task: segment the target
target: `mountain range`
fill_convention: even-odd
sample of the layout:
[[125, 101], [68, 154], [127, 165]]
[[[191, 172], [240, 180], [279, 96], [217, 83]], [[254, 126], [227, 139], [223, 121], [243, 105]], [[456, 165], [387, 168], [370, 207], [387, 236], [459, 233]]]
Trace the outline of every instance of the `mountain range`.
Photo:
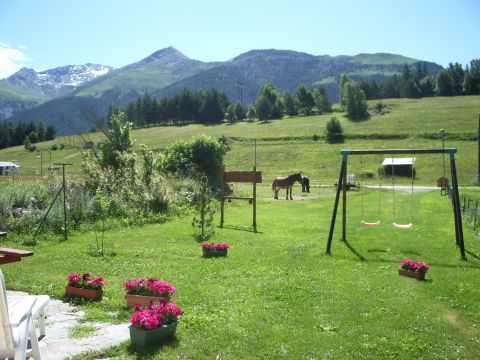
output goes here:
[[[158, 51], [138, 62], [116, 69], [103, 65], [91, 64], [66, 66], [41, 72], [24, 68], [7, 78], [0, 81], [0, 120], [5, 119], [14, 123], [21, 121], [30, 122], [43, 120], [46, 124], [55, 126], [58, 134], [68, 134], [81, 131], [89, 131], [94, 125], [94, 120], [104, 116], [110, 105], [123, 106], [146, 93], [157, 99], [174, 96], [184, 89], [194, 91], [204, 88], [215, 88], [226, 93], [231, 101], [241, 100], [245, 107], [256, 98], [259, 88], [266, 82], [275, 84], [281, 92], [288, 91], [295, 94], [298, 84], [304, 84], [311, 87], [324, 86], [331, 100], [335, 101], [338, 96], [338, 81], [341, 74], [346, 72], [351, 79], [382, 82], [391, 75], [401, 73], [406, 63], [410, 65], [422, 60], [387, 53], [363, 54], [352, 56], [317, 56], [305, 53], [286, 50], [251, 50], [228, 61], [220, 62], [203, 62], [189, 58], [173, 47], [169, 47]], [[426, 61], [428, 73], [435, 75], [442, 68], [440, 65]]]

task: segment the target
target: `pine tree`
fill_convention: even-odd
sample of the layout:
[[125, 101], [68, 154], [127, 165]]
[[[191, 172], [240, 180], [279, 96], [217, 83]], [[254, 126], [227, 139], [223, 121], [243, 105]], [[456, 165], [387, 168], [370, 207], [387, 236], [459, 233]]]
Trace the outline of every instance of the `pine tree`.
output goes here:
[[246, 115], [246, 118], [250, 121], [254, 120], [254, 119], [256, 116], [256, 110], [254, 106], [255, 105], [251, 103], [248, 107]]
[[340, 78], [339, 91], [339, 100], [340, 106], [342, 110], [345, 110], [346, 104], [346, 100], [345, 85], [350, 82], [350, 81], [346, 73], [343, 73]]
[[295, 97], [287, 90], [284, 93], [283, 98], [284, 102], [285, 112], [288, 116], [293, 116], [298, 115], [297, 102]]
[[225, 114], [225, 118], [231, 123], [237, 122], [236, 121], [237, 119], [235, 114], [234, 109], [232, 104], [231, 104], [229, 105], [228, 106]]
[[344, 88], [345, 92], [346, 108], [347, 116], [351, 119], [360, 119], [368, 117], [368, 106], [365, 94], [361, 88], [358, 82], [347, 82]]
[[209, 188], [208, 183], [207, 177], [203, 175], [200, 180], [199, 186], [196, 192], [196, 202], [195, 207], [198, 212], [198, 216], [195, 216], [192, 221], [192, 226], [194, 229], [194, 236], [197, 241], [206, 241], [213, 235], [214, 231], [212, 224], [214, 211], [211, 206], [211, 192]]
[[40, 120], [37, 127], [37, 136], [38, 142], [41, 142], [46, 140], [46, 132], [45, 123], [41, 120]]

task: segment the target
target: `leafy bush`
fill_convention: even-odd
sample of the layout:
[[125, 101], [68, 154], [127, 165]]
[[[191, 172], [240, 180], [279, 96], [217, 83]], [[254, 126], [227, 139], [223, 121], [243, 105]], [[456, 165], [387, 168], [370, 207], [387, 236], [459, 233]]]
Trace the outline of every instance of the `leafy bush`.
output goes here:
[[373, 171], [367, 170], [365, 170], [361, 172], [360, 177], [366, 179], [370, 179], [374, 178], [375, 175]]
[[327, 142], [330, 143], [335, 143], [342, 142], [344, 141], [343, 130], [341, 125], [338, 119], [334, 116], [327, 122], [326, 127], [326, 132]]
[[162, 172], [177, 173], [184, 176], [195, 178], [200, 174], [207, 176], [209, 183], [219, 185], [219, 172], [224, 168], [224, 156], [227, 151], [227, 146], [214, 137], [199, 135], [183, 141], [178, 141], [168, 146], [160, 162], [160, 168]]

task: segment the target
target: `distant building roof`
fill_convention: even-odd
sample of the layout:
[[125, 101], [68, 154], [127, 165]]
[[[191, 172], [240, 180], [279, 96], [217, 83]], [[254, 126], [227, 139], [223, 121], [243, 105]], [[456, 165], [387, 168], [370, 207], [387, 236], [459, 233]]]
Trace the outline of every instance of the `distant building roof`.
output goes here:
[[12, 162], [8, 161], [9, 162], [1, 161], [0, 162], [0, 167], [14, 167], [19, 168], [20, 166]]
[[382, 165], [386, 166], [387, 165], [391, 165], [395, 166], [400, 165], [410, 165], [410, 166], [414, 165], [415, 161], [415, 158], [385, 158], [382, 164]]

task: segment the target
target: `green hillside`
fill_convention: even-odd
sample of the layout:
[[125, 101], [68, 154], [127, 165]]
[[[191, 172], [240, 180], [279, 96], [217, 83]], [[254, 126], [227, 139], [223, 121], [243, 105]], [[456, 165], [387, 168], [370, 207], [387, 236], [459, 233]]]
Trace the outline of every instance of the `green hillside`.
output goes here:
[[9, 83], [3, 79], [0, 82], [0, 119], [8, 117], [17, 111], [22, 111], [38, 105], [48, 100], [49, 98], [31, 91], [26, 90]]
[[406, 64], [404, 63], [411, 64], [417, 62], [418, 60], [400, 55], [396, 55], [387, 53], [365, 54], [364, 53], [353, 56], [353, 59], [362, 63], [363, 64], [392, 65], [390, 64]]
[[[196, 135], [227, 136], [231, 149], [225, 158], [227, 170], [250, 170], [254, 163], [256, 138], [256, 168], [263, 172], [263, 183], [258, 185], [257, 230], [252, 229], [252, 206], [246, 201], [225, 202], [225, 226], [220, 227], [219, 204], [212, 223], [216, 232], [208, 241], [229, 243], [228, 256], [211, 259], [203, 258], [201, 249], [192, 237], [192, 218], [196, 211], [174, 214], [166, 220], [137, 226], [128, 226], [119, 219], [107, 219], [105, 241], [115, 253], [101, 256], [91, 251], [99, 240], [98, 227], [82, 220], [79, 231], [69, 231], [67, 240], [52, 233], [42, 237], [32, 246], [32, 236], [11, 231], [1, 240], [4, 247], [30, 249], [35, 255], [2, 268], [9, 289], [42, 294], [74, 303], [86, 316], [72, 330], [83, 334], [82, 344], [99, 338], [97, 331], [115, 323], [126, 330], [132, 312], [125, 308], [125, 282], [134, 279], [155, 277], [176, 286], [176, 293], [173, 299], [184, 311], [174, 338], [146, 349], [138, 349], [127, 340], [111, 348], [78, 355], [74, 359], [118, 358], [123, 359], [316, 359], [320, 357], [332, 359], [478, 359], [480, 352], [479, 272], [480, 268], [480, 246], [477, 229], [473, 229], [466, 215], [462, 214], [466, 259], [461, 259], [455, 236], [456, 222], [450, 201], [436, 191], [425, 192], [381, 191], [366, 189], [349, 192], [345, 221], [345, 238], [342, 242], [342, 215], [338, 213], [330, 255], [325, 254], [334, 205], [334, 184], [340, 167], [340, 148], [441, 148], [437, 135], [440, 127], [446, 130], [445, 147], [457, 147], [457, 170], [461, 186], [476, 184], [477, 158], [477, 128], [480, 110], [480, 96], [410, 100], [386, 100], [390, 113], [361, 122], [352, 122], [336, 111], [347, 138], [344, 144], [326, 144], [323, 137], [326, 122], [334, 115], [289, 118], [263, 123], [256, 122], [207, 126], [194, 125], [133, 130], [137, 146], [145, 142], [159, 154], [169, 143]], [[82, 143], [76, 135], [36, 145], [43, 153], [41, 158], [19, 147], [0, 150], [0, 160], [16, 160], [22, 166], [20, 178], [39, 179], [35, 173], [42, 159], [44, 167], [52, 161], [74, 163], [66, 172], [79, 176]], [[102, 276], [106, 282], [102, 300], [93, 302], [65, 297], [66, 274], [88, 272], [94, 276]], [[310, 193], [301, 193], [298, 185], [293, 186], [294, 201], [274, 200], [270, 188], [273, 177], [301, 170], [310, 176], [313, 185]], [[443, 171], [441, 155], [417, 155], [417, 185], [433, 185]], [[426, 262], [429, 267], [424, 282], [398, 275], [404, 259]], [[383, 158], [373, 156], [349, 160], [348, 172], [376, 171]], [[235, 195], [251, 194], [251, 184], [234, 185]], [[381, 219], [380, 227], [361, 227], [361, 219]], [[411, 230], [400, 230], [390, 224], [400, 222], [414, 224]], [[84, 134], [85, 140], [97, 142], [102, 138], [99, 134]], [[3, 186], [14, 178], [2, 178], [0, 190], [16, 188]], [[63, 150], [47, 151], [54, 143], [65, 146]], [[398, 179], [398, 183], [408, 184], [410, 179]], [[28, 188], [29, 182], [16, 187]]]
[[[340, 113], [318, 116], [287, 118], [266, 123], [254, 122], [245, 122], [212, 126], [196, 125], [173, 127], [160, 127], [141, 129], [133, 131], [137, 146], [145, 144], [159, 153], [171, 142], [200, 134], [205, 134], [217, 137], [225, 136], [230, 138], [231, 151], [227, 154], [226, 163], [228, 169], [249, 169], [253, 166], [254, 152], [253, 138], [257, 138], [257, 168], [263, 172], [265, 180], [295, 171], [302, 171], [319, 183], [333, 183], [337, 176], [340, 159], [339, 151], [343, 148], [436, 148], [442, 145], [437, 135], [441, 127], [447, 132], [445, 147], [458, 147], [458, 174], [461, 184], [470, 184], [475, 182], [477, 169], [476, 135], [480, 108], [480, 96], [466, 96], [461, 97], [383, 100], [391, 112], [380, 116], [374, 116], [367, 121], [353, 122], [347, 119]], [[55, 141], [38, 144], [36, 148], [46, 151], [55, 143], [66, 145], [65, 149], [52, 152], [52, 162], [67, 161], [74, 164], [68, 171], [77, 174], [80, 170], [80, 152], [83, 144], [80, 138], [76, 136], [59, 137]], [[0, 161], [17, 160], [22, 167], [22, 175], [34, 175], [39, 172], [40, 162], [35, 153], [28, 152], [21, 147], [0, 150]], [[442, 171], [442, 158], [433, 156], [422, 156], [417, 159], [418, 183], [431, 184], [437, 179]], [[326, 123], [332, 116], [337, 116], [341, 123], [347, 140], [342, 144], [325, 144], [324, 136]], [[366, 158], [363, 166], [365, 170], [375, 171], [382, 158]], [[85, 134], [87, 140], [97, 142], [101, 139], [101, 134]], [[352, 163], [352, 172], [360, 172], [359, 158], [356, 163]], [[43, 166], [49, 163], [49, 152], [43, 152]], [[314, 135], [320, 138], [314, 141]]]
[[[393, 54], [361, 54], [354, 56], [318, 56], [294, 51], [270, 49], [248, 51], [228, 61], [206, 63], [196, 60], [190, 59], [174, 48], [170, 47], [156, 52], [142, 60], [111, 72], [82, 85], [71, 95], [54, 99], [32, 109], [17, 114], [10, 119], [14, 122], [44, 119], [46, 125], [53, 125], [60, 134], [72, 134], [79, 130], [87, 131], [93, 127], [84, 115], [85, 109], [93, 110], [98, 118], [106, 115], [109, 105], [123, 106], [147, 92], [154, 98], [159, 99], [175, 96], [185, 89], [192, 91], [214, 88], [225, 93], [233, 103], [238, 97], [238, 83], [243, 84], [242, 101], [247, 104], [255, 100], [262, 85], [266, 83], [274, 83], [282, 93], [286, 90], [295, 93], [299, 84], [310, 86], [323, 85], [331, 101], [338, 99], [338, 79], [342, 73], [346, 73], [354, 80], [375, 81], [380, 84], [393, 74], [401, 74], [406, 63], [410, 64], [421, 61]], [[435, 75], [442, 67], [436, 64], [426, 62], [428, 74]]]
[[105, 76], [94, 80], [82, 87], [77, 91], [76, 95], [86, 97], [90, 96], [97, 97], [102, 97], [104, 92], [115, 91], [118, 93], [117, 104], [124, 104], [130, 101], [146, 92], [151, 92], [155, 90], [169, 85], [186, 77], [191, 76], [200, 71], [207, 69], [213, 65], [190, 59], [174, 48], [167, 48], [157, 52], [138, 62], [124, 67], [111, 72]]

